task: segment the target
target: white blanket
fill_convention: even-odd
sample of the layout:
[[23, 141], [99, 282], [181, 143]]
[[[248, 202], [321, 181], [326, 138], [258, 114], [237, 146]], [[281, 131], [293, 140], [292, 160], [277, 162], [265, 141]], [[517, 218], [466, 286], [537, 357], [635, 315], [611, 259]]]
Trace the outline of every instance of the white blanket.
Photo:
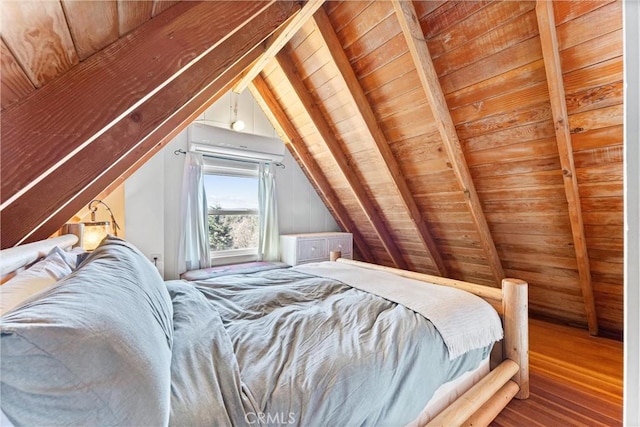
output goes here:
[[308, 274], [337, 280], [354, 288], [368, 292], [402, 305], [420, 314], [432, 322], [442, 337], [448, 349], [450, 359], [454, 359], [470, 350], [487, 346], [503, 338], [503, 332], [500, 318], [491, 305], [479, 297], [463, 290], [419, 281], [398, 276], [390, 272], [378, 271], [335, 262], [320, 262], [322, 263], [304, 264], [292, 268], [297, 271]]

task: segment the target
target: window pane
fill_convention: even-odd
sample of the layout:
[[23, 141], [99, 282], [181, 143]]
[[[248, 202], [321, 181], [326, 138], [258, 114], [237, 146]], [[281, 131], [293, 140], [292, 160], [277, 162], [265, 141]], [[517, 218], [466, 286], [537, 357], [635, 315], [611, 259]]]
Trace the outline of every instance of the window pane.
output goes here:
[[258, 181], [257, 177], [243, 177], [223, 176], [208, 174], [204, 176], [205, 187], [209, 208], [236, 210], [243, 209], [258, 210]]
[[208, 222], [210, 244], [212, 252], [228, 251], [242, 249], [253, 249], [257, 251], [259, 227], [258, 204], [258, 177], [235, 176], [206, 174], [204, 178], [209, 209]]

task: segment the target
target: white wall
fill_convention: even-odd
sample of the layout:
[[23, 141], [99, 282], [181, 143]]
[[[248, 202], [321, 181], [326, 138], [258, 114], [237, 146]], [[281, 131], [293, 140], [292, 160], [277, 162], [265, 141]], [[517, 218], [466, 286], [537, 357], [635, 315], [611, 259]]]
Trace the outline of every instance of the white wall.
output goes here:
[[624, 42], [625, 74], [625, 230], [625, 329], [624, 345], [625, 351], [624, 394], [624, 426], [640, 426], [640, 263], [640, 194], [640, 84], [638, 80], [640, 73], [640, 3], [636, 1], [625, 1], [623, 5], [625, 38]]
[[285, 169], [278, 168], [276, 174], [276, 184], [279, 214], [279, 225], [281, 234], [288, 234], [306, 232], [339, 231], [339, 227], [323, 203], [290, 153], [286, 150], [284, 161]]
[[125, 208], [125, 217], [126, 239], [134, 244], [148, 257], [152, 259], [152, 255], [160, 255], [156, 265], [162, 274], [164, 270], [165, 260], [165, 243], [164, 236], [165, 212], [165, 187], [162, 172], [164, 168], [164, 157], [156, 154], [124, 183]]
[[[187, 135], [186, 130], [181, 133], [125, 182], [125, 195], [127, 239], [139, 248], [148, 256], [152, 254], [160, 254], [159, 269], [167, 280], [177, 278], [177, 258], [180, 227], [180, 204], [184, 155], [175, 155], [174, 151], [179, 149], [188, 150]], [[291, 155], [287, 151], [284, 160], [285, 169], [278, 168], [276, 174], [280, 232], [284, 234], [303, 232], [338, 231], [338, 226]], [[278, 138], [277, 134], [249, 92], [245, 91], [240, 96], [229, 92], [208, 109], [199, 119], [219, 126], [228, 128], [231, 121], [236, 120], [235, 107], [237, 102], [237, 119], [243, 120], [246, 125], [244, 132]]]

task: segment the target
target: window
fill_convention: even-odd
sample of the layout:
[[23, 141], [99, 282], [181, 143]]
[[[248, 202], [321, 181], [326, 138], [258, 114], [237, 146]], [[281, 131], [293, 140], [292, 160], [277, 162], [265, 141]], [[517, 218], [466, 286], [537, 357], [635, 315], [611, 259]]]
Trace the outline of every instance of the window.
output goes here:
[[258, 165], [252, 163], [206, 158], [204, 172], [205, 191], [207, 195], [209, 240], [211, 250], [212, 264], [248, 261], [257, 259], [258, 249], [259, 221], [258, 196]]

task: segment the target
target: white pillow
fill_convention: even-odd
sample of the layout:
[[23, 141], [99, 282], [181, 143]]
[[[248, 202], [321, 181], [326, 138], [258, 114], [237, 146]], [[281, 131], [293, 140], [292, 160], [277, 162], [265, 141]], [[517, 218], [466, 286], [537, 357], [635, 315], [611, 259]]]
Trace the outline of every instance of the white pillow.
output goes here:
[[74, 272], [79, 264], [78, 260], [83, 260], [90, 253], [79, 247], [71, 249], [67, 251], [61, 249], [56, 246], [50, 253], [50, 254], [55, 251], [59, 254], [70, 267]]
[[70, 257], [66, 257], [65, 252], [56, 247], [42, 260], [37, 262], [27, 269], [19, 273], [0, 287], [0, 316], [20, 305], [28, 299], [51, 287], [59, 280], [65, 277], [72, 272], [72, 268], [65, 258], [73, 259]]

